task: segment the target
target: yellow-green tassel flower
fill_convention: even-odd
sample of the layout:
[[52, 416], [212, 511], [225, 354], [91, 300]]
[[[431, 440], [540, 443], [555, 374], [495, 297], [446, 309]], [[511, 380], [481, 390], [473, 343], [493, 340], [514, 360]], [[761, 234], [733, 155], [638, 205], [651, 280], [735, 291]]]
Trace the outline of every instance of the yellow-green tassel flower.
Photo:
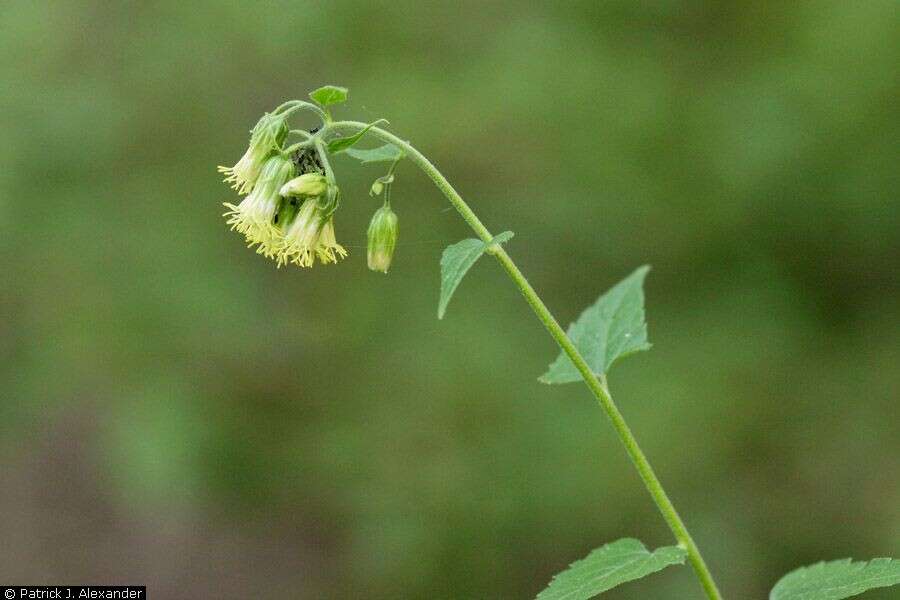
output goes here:
[[241, 194], [249, 193], [253, 188], [262, 171], [263, 166], [267, 158], [285, 139], [288, 129], [285, 117], [278, 114], [266, 113], [254, 127], [251, 131], [251, 136], [248, 149], [238, 162], [232, 167], [219, 166], [218, 171], [226, 175], [224, 181], [228, 183]]
[[336, 240], [333, 218], [329, 218], [324, 224], [320, 233], [316, 250], [317, 255], [323, 264], [333, 263], [337, 263], [339, 258], [345, 258], [348, 253]]
[[274, 257], [281, 244], [282, 235], [276, 220], [281, 202], [280, 189], [294, 174], [294, 166], [290, 160], [279, 155], [274, 155], [265, 161], [253, 189], [237, 206], [229, 203], [223, 204], [230, 210], [223, 215], [228, 218], [227, 223], [235, 230], [244, 235], [249, 248], [258, 245], [257, 252], [268, 257]]
[[334, 263], [347, 256], [347, 252], [336, 240], [332, 216], [325, 216], [316, 197], [305, 200], [293, 221], [287, 225], [277, 255], [277, 260], [279, 267], [290, 262], [301, 267], [312, 267], [317, 256], [322, 264]]

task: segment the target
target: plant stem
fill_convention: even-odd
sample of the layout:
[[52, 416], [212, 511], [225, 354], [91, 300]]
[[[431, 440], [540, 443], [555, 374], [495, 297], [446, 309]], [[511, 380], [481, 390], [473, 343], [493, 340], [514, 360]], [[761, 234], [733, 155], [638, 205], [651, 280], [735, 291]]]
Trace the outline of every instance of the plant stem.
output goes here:
[[[610, 420], [652, 498], [678, 542], [687, 552], [689, 560], [709, 600], [721, 600], [721, 595], [699, 550], [610, 394], [605, 377], [598, 378], [547, 307], [508, 254], [500, 245], [492, 245], [488, 251], [495, 256], [550, 334], [580, 372], [585, 382]], [[372, 127], [369, 133], [402, 149], [413, 162], [423, 170], [447, 198], [482, 241], [490, 244], [494, 237], [455, 189], [430, 161], [407, 142], [380, 128]], [[327, 128], [360, 130], [366, 127], [366, 123], [347, 121], [330, 123]]]
[[309, 110], [318, 115], [323, 122], [328, 122], [330, 119], [326, 111], [325, 111], [316, 105], [305, 101], [298, 100], [294, 100], [283, 103], [273, 111], [276, 114], [283, 110], [282, 116], [286, 117], [300, 109], [304, 109]]

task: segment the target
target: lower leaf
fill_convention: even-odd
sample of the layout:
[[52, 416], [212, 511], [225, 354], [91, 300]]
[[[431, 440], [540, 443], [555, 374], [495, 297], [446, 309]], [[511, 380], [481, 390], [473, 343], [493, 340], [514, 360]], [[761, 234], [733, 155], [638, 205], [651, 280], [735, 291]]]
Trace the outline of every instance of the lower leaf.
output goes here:
[[640, 541], [630, 538], [625, 538], [593, 550], [587, 557], [574, 563], [566, 570], [556, 575], [548, 586], [537, 596], [537, 600], [587, 600], [620, 584], [638, 579], [661, 570], [667, 566], [684, 563], [687, 553], [683, 548], [676, 546], [662, 547], [650, 553]]
[[872, 589], [900, 584], [900, 560], [888, 558], [877, 558], [867, 562], [853, 562], [849, 559], [824, 562], [794, 570], [786, 575], [775, 585], [770, 594], [770, 600], [839, 600], [852, 597]]

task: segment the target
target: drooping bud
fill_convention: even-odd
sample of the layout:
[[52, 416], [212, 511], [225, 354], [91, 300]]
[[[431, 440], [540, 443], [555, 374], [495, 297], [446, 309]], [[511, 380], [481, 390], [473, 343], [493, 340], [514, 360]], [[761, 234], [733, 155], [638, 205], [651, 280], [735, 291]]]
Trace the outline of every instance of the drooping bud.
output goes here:
[[284, 140], [288, 132], [288, 127], [284, 115], [266, 113], [257, 123], [251, 131], [251, 136], [248, 149], [238, 162], [232, 167], [219, 166], [218, 171], [226, 175], [225, 181], [241, 194], [249, 193], [253, 188], [262, 171], [262, 167], [269, 156]]
[[391, 209], [389, 204], [385, 204], [375, 212], [368, 228], [368, 245], [367, 260], [369, 269], [386, 273], [391, 265], [392, 258], [398, 235], [398, 217]]
[[280, 194], [285, 197], [316, 197], [324, 195], [326, 193], [328, 186], [326, 178], [318, 173], [306, 173], [291, 180], [281, 187]]

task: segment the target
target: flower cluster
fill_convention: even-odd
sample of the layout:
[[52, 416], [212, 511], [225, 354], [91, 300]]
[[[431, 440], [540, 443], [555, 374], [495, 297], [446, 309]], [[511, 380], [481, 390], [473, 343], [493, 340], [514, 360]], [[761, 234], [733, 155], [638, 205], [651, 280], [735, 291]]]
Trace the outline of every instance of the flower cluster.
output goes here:
[[333, 221], [333, 210], [329, 210], [329, 199], [337, 196], [337, 189], [331, 190], [325, 176], [317, 172], [304, 173], [297, 176], [297, 168], [290, 158], [281, 151], [280, 145], [286, 132], [285, 119], [266, 114], [251, 132], [250, 147], [234, 167], [219, 169], [238, 192], [247, 194], [239, 204], [224, 203], [228, 210], [224, 215], [232, 229], [243, 235], [249, 247], [255, 247], [258, 253], [274, 260], [280, 266], [290, 263], [303, 267], [313, 267], [316, 256], [322, 264], [334, 263], [348, 254], [336, 240]]
[[[289, 263], [302, 267], [312, 267], [317, 260], [323, 264], [336, 263], [347, 256], [347, 251], [335, 239], [334, 214], [339, 204], [340, 195], [326, 157], [328, 149], [321, 132], [290, 131], [286, 117], [303, 102], [291, 101], [271, 113], [266, 113], [251, 130], [250, 143], [245, 153], [234, 166], [218, 168], [232, 188], [244, 197], [238, 204], [223, 203], [228, 210], [224, 215], [232, 229], [243, 235], [248, 246], [260, 254], [275, 261], [279, 267]], [[368, 268], [387, 273], [397, 235], [397, 219], [387, 204], [376, 213], [369, 228]], [[283, 148], [287, 136], [294, 133], [304, 134], [306, 141]]]
[[258, 253], [275, 260], [279, 266], [291, 263], [303, 267], [312, 267], [317, 256], [322, 264], [334, 263], [348, 255], [346, 251], [336, 240], [332, 216], [327, 207], [328, 185], [324, 176], [310, 172], [294, 178], [294, 165], [290, 160], [276, 154], [267, 159], [251, 192], [238, 205], [224, 203], [229, 210], [225, 215], [231, 228], [244, 235], [249, 247], [255, 247]]

